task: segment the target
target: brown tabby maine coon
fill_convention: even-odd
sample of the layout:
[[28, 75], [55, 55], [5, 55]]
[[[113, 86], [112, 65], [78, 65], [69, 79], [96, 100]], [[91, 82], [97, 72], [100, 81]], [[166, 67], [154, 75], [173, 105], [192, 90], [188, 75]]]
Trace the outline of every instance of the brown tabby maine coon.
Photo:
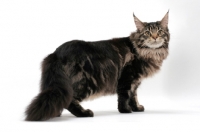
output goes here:
[[63, 110], [66, 109], [74, 115], [78, 117], [93, 117], [93, 112], [88, 109], [84, 109], [80, 104], [80, 102], [88, 99], [92, 99], [100, 96], [116, 94], [118, 95], [118, 111], [121, 113], [130, 113], [133, 111], [144, 111], [144, 107], [138, 103], [137, 96], [137, 89], [143, 79], [152, 75], [159, 71], [163, 61], [168, 56], [168, 45], [170, 37], [168, 26], [168, 12], [161, 21], [146, 23], [148, 22], [142, 22], [134, 15], [134, 19], [137, 30], [127, 37], [92, 42], [77, 40], [67, 42], [60, 46], [43, 60], [42, 66], [41, 85], [40, 93], [36, 96], [26, 110], [26, 121], [36, 121], [47, 120], [54, 117], [60, 116]]

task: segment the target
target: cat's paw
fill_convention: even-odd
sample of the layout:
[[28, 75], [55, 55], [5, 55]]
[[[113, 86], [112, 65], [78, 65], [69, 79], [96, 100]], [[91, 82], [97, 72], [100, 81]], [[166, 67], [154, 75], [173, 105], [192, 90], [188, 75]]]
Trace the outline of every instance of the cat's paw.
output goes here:
[[57, 117], [60, 117], [61, 115], [62, 114], [58, 114]]
[[140, 105], [136, 107], [132, 107], [132, 111], [137, 112], [143, 112], [145, 110], [143, 105]]
[[132, 110], [130, 106], [126, 106], [128, 107], [124, 107], [118, 108], [118, 109], [120, 113], [132, 113]]
[[82, 116], [80, 117], [93, 117], [94, 116], [93, 112], [89, 109], [85, 110], [84, 109]]

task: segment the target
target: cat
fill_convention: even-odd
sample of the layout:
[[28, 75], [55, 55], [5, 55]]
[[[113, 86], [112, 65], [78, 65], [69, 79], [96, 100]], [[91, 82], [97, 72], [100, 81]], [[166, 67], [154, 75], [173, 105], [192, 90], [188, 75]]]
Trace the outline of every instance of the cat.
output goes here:
[[93, 42], [89, 42], [78, 40], [73, 40], [65, 43], [60, 46], [51, 54], [44, 59], [42, 63], [42, 69], [40, 93], [32, 101], [25, 111], [26, 116], [25, 120], [30, 121], [43, 121], [55, 117], [60, 116], [63, 110], [66, 109], [74, 115], [78, 117], [93, 117], [93, 112], [89, 109], [85, 109], [79, 104], [82, 101], [96, 98], [100, 96], [116, 94], [118, 95], [118, 111], [121, 113], [130, 113], [133, 111], [144, 111], [144, 107], [138, 103], [137, 96], [137, 89], [143, 79], [150, 76], [154, 75], [160, 68], [164, 59], [166, 59], [168, 52], [168, 48], [170, 37], [168, 26], [168, 11], [161, 21], [146, 23], [148, 22], [141, 22], [133, 13], [134, 20], [137, 30], [132, 33], [128, 37], [118, 38]]

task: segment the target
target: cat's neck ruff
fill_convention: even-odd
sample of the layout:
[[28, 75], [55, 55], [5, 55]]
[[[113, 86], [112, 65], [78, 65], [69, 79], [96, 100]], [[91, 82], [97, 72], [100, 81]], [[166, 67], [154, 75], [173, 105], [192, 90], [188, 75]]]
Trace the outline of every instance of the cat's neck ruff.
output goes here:
[[160, 62], [164, 60], [164, 58], [165, 60], [168, 54], [168, 49], [162, 48], [157, 49], [151, 48], [142, 48], [142, 49], [135, 46], [136, 48], [136, 50], [138, 54], [141, 58], [149, 60], [149, 59], [153, 59], [152, 60]]

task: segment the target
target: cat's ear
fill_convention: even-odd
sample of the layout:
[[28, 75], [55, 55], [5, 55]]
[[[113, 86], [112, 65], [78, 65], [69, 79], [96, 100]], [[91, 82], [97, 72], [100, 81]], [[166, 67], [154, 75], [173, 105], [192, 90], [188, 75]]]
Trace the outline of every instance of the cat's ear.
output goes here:
[[139, 31], [141, 31], [144, 27], [144, 25], [134, 14], [133, 12], [134, 21], [136, 26]]
[[161, 21], [161, 25], [163, 28], [167, 28], [168, 26], [168, 18], [169, 10], [165, 15]]

